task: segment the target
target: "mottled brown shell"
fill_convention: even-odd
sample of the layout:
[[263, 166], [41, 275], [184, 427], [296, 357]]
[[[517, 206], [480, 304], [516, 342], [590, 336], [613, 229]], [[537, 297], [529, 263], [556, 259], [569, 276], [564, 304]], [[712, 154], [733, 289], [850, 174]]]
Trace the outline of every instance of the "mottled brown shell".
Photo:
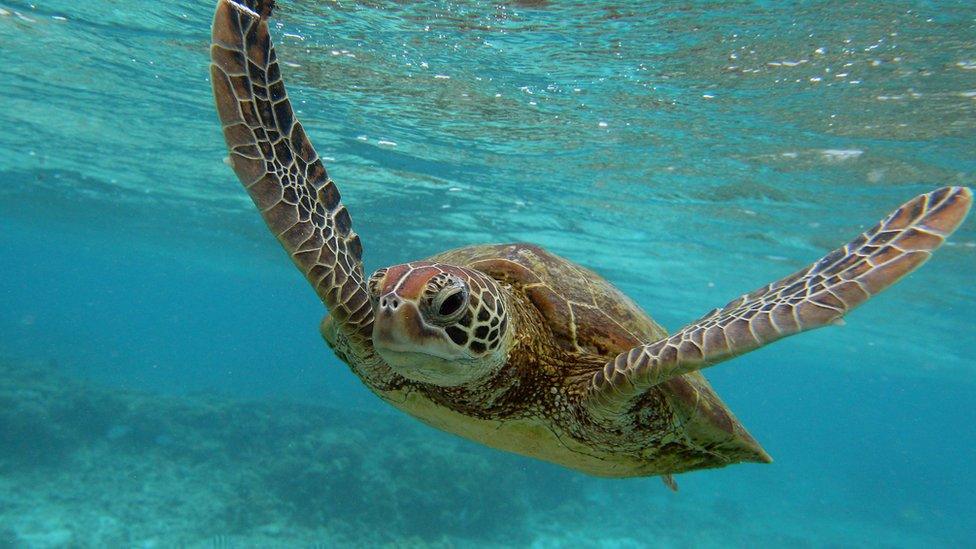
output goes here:
[[612, 356], [642, 342], [653, 341], [667, 336], [667, 332], [647, 315], [629, 298], [597, 274], [534, 245], [526, 244], [472, 246], [442, 253], [430, 259], [445, 263], [469, 267], [485, 273], [502, 282], [521, 289], [548, 322], [556, 344], [565, 350], [582, 351], [605, 356]]
[[[476, 269], [523, 292], [541, 313], [551, 329], [555, 345], [567, 350], [600, 355], [609, 359], [636, 346], [667, 337], [667, 332], [629, 298], [596, 273], [534, 245], [518, 243], [472, 246], [448, 251], [434, 256], [431, 260]], [[685, 436], [698, 440], [727, 440], [720, 453], [727, 459], [767, 462], [772, 460], [738, 421], [700, 373], [694, 372], [669, 380], [656, 389], [664, 393], [684, 426]], [[639, 400], [634, 408], [641, 408]]]

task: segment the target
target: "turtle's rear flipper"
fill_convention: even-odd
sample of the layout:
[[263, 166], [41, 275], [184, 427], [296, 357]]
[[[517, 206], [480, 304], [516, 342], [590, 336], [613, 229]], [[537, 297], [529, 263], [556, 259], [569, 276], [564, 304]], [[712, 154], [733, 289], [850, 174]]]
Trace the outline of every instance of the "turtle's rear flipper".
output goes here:
[[799, 272], [736, 299], [721, 309], [716, 309], [669, 337], [622, 353], [594, 374], [589, 389], [590, 405], [595, 410], [612, 414], [626, 411], [635, 396], [668, 379], [713, 365], [790, 335], [839, 322], [844, 314], [894, 283], [924, 263], [965, 218], [972, 201], [972, 192], [964, 187], [945, 187], [909, 201], [867, 232]]
[[668, 488], [674, 492], [678, 492], [678, 486], [672, 474], [665, 474], [660, 476], [663, 482]]

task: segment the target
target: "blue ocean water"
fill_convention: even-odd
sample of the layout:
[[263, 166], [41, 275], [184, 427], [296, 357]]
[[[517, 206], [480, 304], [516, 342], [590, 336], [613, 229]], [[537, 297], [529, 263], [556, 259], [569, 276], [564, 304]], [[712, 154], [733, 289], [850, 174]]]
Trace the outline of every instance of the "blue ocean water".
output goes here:
[[[847, 325], [797, 336], [706, 371], [717, 391], [777, 461], [678, 475], [680, 493], [669, 493], [656, 478], [607, 481], [481, 447], [406, 419], [370, 394], [324, 346], [316, 329], [324, 310], [266, 229], [228, 167], [208, 83], [209, 26], [214, 2], [0, 1], [0, 72], [6, 85], [0, 110], [0, 443], [0, 546], [161, 546], [502, 545], [622, 547], [655, 546], [966, 546], [976, 544], [976, 425], [976, 288], [976, 221], [970, 218], [925, 267], [849, 316]], [[364, 245], [367, 271], [472, 243], [531, 241], [602, 273], [671, 330], [738, 295], [799, 268], [854, 236], [910, 197], [940, 186], [976, 183], [976, 8], [969, 2], [586, 2], [335, 2], [283, 0], [273, 29], [294, 105], [339, 186]]]

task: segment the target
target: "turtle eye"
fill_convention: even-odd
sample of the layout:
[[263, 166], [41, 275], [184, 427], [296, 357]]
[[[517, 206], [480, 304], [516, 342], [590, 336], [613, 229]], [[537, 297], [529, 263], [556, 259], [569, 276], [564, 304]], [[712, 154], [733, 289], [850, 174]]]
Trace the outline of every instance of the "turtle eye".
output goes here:
[[464, 286], [449, 286], [439, 291], [434, 298], [429, 309], [431, 313], [432, 320], [438, 324], [444, 325], [449, 324], [457, 320], [463, 313], [468, 303], [468, 292]]
[[463, 292], [459, 291], [451, 294], [442, 301], [438, 310], [439, 314], [444, 317], [450, 317], [457, 313], [464, 306], [464, 299]]

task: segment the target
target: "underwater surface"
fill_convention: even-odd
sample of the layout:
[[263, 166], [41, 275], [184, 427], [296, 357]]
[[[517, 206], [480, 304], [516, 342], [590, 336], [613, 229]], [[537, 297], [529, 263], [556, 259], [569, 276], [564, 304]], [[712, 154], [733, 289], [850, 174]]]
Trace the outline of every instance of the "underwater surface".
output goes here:
[[[335, 545], [596, 547], [851, 546], [976, 546], [976, 286], [976, 221], [972, 216], [925, 267], [847, 317], [847, 324], [794, 337], [705, 371], [714, 388], [776, 461], [679, 475], [680, 492], [672, 493], [657, 479], [604, 480], [491, 449], [424, 426], [375, 398], [324, 345], [317, 331], [324, 309], [268, 231], [228, 166], [208, 82], [209, 28], [215, 1], [0, 0], [0, 330], [0, 547], [115, 546], [166, 547], [331, 546]], [[364, 244], [367, 271], [470, 243], [534, 242], [605, 275], [671, 331], [745, 292], [796, 270], [870, 226], [908, 198], [939, 186], [976, 184], [976, 4], [966, 1], [814, 2], [429, 2], [282, 0], [273, 29], [293, 103], [337, 184]]]

